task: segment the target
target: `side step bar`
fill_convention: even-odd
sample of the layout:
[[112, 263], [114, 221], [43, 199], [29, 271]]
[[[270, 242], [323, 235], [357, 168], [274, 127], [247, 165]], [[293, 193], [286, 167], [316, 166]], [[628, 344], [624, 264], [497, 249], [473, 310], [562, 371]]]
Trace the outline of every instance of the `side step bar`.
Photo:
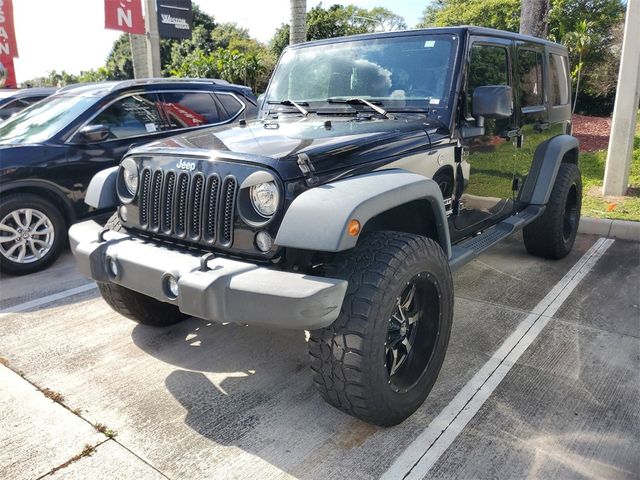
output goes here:
[[455, 271], [488, 249], [522, 228], [540, 216], [545, 211], [545, 206], [541, 205], [531, 205], [520, 212], [479, 233], [479, 234], [452, 247], [452, 255], [449, 262], [451, 270]]

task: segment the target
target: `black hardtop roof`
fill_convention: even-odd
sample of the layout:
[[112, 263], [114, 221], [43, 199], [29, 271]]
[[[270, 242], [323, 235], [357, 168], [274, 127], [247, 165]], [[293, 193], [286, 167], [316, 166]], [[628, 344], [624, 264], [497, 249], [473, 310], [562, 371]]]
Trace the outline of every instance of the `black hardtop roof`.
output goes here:
[[58, 93], [67, 93], [90, 96], [97, 95], [103, 95], [109, 93], [137, 87], [157, 86], [159, 85], [171, 88], [179, 88], [199, 86], [209, 86], [214, 85], [220, 87], [221, 91], [225, 89], [250, 91], [250, 87], [232, 84], [222, 79], [194, 78], [144, 78], [127, 80], [90, 83], [72, 84], [60, 89]]
[[384, 32], [369, 33], [350, 36], [332, 38], [307, 42], [287, 47], [288, 48], [298, 48], [306, 46], [328, 44], [352, 40], [360, 40], [384, 38], [388, 38], [421, 34], [454, 34], [460, 36], [467, 34], [471, 34], [511, 39], [540, 44], [556, 48], [557, 49], [567, 50], [564, 45], [556, 43], [540, 38], [507, 31], [483, 27], [464, 25], [463, 26], [447, 27], [440, 27]]

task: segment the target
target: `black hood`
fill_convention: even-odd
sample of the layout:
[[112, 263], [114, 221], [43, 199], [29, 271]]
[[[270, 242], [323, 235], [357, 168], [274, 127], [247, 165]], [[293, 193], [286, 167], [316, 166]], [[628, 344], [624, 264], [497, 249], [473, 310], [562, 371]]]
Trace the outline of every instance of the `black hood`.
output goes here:
[[430, 137], [437, 133], [439, 124], [427, 120], [424, 115], [400, 115], [396, 117], [392, 114], [390, 119], [358, 120], [353, 117], [322, 117], [314, 115], [310, 117], [290, 116], [276, 120], [253, 121], [243, 125], [217, 127], [188, 132], [161, 140], [136, 149], [131, 152], [137, 154], [157, 154], [177, 156], [205, 156], [212, 159], [234, 160], [269, 166], [278, 171], [284, 180], [300, 177], [301, 173], [297, 165], [298, 155], [306, 153], [318, 173], [348, 169], [349, 167], [425, 150], [431, 146]]

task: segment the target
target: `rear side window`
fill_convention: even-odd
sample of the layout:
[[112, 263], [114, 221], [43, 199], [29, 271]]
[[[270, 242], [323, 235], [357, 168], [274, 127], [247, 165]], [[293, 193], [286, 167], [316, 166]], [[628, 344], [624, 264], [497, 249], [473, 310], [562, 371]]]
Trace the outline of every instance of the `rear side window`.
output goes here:
[[206, 92], [172, 92], [162, 94], [163, 102], [163, 107], [168, 117], [170, 129], [174, 129], [189, 128], [216, 123], [220, 122], [220, 115], [215, 101], [211, 94]]
[[567, 57], [554, 54], [549, 54], [550, 79], [549, 92], [549, 101], [551, 105], [565, 105], [569, 103], [569, 85], [568, 64]]
[[518, 74], [520, 82], [520, 92], [521, 108], [544, 105], [543, 88], [543, 72], [542, 68], [543, 61], [543, 57], [541, 53], [531, 50], [520, 50], [518, 54]]
[[136, 94], [118, 100], [108, 107], [94, 118], [90, 125], [103, 125], [109, 127], [110, 131], [110, 139], [119, 139], [145, 135], [159, 131], [164, 129], [163, 121], [157, 105], [157, 97], [153, 94]]
[[243, 108], [244, 105], [233, 96], [233, 95], [221, 93], [216, 94], [218, 99], [226, 111], [227, 115], [226, 119], [235, 117]]

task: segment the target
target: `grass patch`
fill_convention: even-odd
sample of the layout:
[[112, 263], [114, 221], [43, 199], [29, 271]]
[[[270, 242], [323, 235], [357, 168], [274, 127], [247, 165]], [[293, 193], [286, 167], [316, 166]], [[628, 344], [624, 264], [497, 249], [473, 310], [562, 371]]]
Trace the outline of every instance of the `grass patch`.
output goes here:
[[640, 221], [640, 114], [639, 112], [629, 179], [630, 187], [626, 196], [614, 197], [606, 197], [602, 195], [603, 180], [607, 154], [606, 150], [582, 153], [580, 157], [580, 165], [582, 173], [583, 189], [582, 215], [591, 217]]
[[62, 404], [64, 400], [64, 396], [60, 393], [52, 390], [48, 388], [43, 388], [41, 391], [46, 397], [57, 403], [58, 403]]
[[76, 455], [64, 463], [52, 469], [48, 474], [49, 475], [54, 473], [67, 467], [73, 463], [85, 457], [91, 456], [95, 451], [96, 447], [86, 443], [83, 449], [80, 454]]
[[94, 426], [98, 432], [99, 432], [112, 439], [113, 438], [117, 435], [117, 432], [109, 428], [105, 425], [101, 423], [98, 423], [94, 425]]

